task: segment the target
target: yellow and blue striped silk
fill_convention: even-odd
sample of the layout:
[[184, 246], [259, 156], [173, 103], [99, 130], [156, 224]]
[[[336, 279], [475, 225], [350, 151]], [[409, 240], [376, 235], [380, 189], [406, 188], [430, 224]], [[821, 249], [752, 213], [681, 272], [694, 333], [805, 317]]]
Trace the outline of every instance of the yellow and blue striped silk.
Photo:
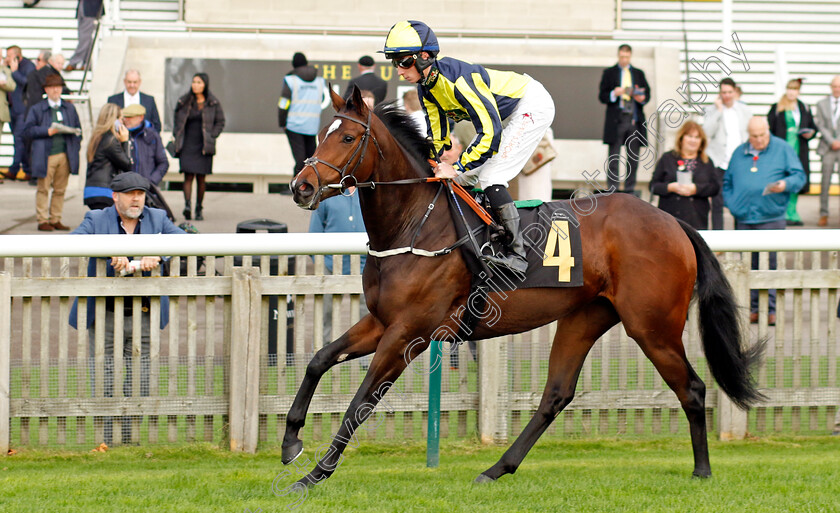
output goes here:
[[502, 122], [512, 113], [531, 81], [530, 77], [512, 72], [499, 71], [451, 58], [441, 58], [432, 70], [428, 78], [418, 85], [418, 92], [423, 97], [424, 108], [428, 117], [435, 149], [438, 155], [451, 147], [447, 117], [456, 121], [470, 120], [476, 129], [477, 136], [461, 155], [460, 163], [465, 170], [475, 169], [498, 152], [501, 138]]

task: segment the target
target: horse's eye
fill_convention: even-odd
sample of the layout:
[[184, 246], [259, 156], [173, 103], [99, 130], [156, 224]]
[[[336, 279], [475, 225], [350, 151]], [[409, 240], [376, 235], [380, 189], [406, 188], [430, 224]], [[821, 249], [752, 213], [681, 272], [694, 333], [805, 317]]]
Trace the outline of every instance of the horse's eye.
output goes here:
[[350, 135], [345, 135], [343, 139], [343, 142], [346, 143], [351, 143], [354, 141], [354, 137]]

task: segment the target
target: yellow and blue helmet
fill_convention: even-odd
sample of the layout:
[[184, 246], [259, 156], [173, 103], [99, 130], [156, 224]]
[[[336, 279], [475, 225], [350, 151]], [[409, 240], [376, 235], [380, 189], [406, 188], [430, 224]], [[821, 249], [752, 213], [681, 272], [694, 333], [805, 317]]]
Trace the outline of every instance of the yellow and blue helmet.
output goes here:
[[[422, 22], [413, 20], [406, 20], [397, 23], [390, 28], [382, 53], [389, 59], [413, 54], [417, 59], [417, 67], [421, 70], [431, 65], [439, 50], [438, 38], [429, 26]], [[424, 60], [419, 58], [419, 52], [424, 51], [432, 55], [431, 59]]]

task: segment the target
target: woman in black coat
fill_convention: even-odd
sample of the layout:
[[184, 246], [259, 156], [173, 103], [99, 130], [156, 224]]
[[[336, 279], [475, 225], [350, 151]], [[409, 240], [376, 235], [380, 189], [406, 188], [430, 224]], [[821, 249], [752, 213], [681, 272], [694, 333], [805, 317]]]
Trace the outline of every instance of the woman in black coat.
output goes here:
[[212, 173], [212, 163], [216, 150], [216, 140], [223, 130], [225, 123], [224, 114], [219, 100], [210, 92], [208, 75], [204, 73], [196, 73], [193, 78], [190, 91], [179, 99], [174, 112], [174, 126], [175, 152], [180, 161], [180, 172], [184, 174], [184, 183], [183, 188], [185, 203], [183, 214], [187, 221], [191, 219], [191, 201], [192, 183], [196, 176], [198, 185], [196, 197], [195, 220], [203, 220], [202, 204], [205, 191], [205, 180], [207, 175]]
[[709, 229], [708, 217], [710, 209], [710, 199], [719, 192], [721, 185], [714, 164], [705, 153], [707, 138], [701, 126], [692, 121], [688, 121], [678, 130], [675, 149], [664, 154], [658, 162], [652, 177], [650, 187], [653, 194], [659, 195], [659, 208], [686, 222], [696, 229], [705, 230]]
[[810, 186], [810, 167], [808, 142], [816, 133], [817, 128], [809, 107], [798, 99], [802, 83], [802, 79], [793, 79], [788, 82], [785, 93], [776, 104], [772, 105], [767, 117], [770, 128], [772, 134], [788, 142], [797, 153], [807, 179], [801, 191], [791, 193], [786, 214], [787, 225], [798, 226], [804, 225], [797, 211], [798, 194], [808, 194]]
[[102, 107], [87, 150], [87, 163], [86, 179], [84, 191], [84, 203], [92, 210], [105, 208], [113, 204], [110, 188], [111, 181], [119, 173], [131, 171], [132, 165], [130, 158], [128, 129], [120, 122], [121, 110], [117, 105], [108, 103]]

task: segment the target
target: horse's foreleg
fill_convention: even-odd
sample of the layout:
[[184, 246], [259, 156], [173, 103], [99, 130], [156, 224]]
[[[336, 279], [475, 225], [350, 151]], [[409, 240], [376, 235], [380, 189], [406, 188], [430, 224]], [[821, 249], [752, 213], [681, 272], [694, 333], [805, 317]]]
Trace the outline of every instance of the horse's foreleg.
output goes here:
[[298, 436], [301, 428], [305, 425], [305, 417], [316, 388], [321, 378], [330, 368], [338, 363], [373, 353], [376, 348], [383, 331], [381, 324], [368, 314], [335, 341], [325, 346], [316, 353], [308, 365], [302, 382], [287, 416], [285, 434], [282, 446], [282, 464], [290, 464], [303, 452], [303, 444]]
[[387, 345], [384, 337], [372, 361], [367, 374], [350, 404], [339, 428], [329, 446], [319, 447], [314, 456], [319, 460], [315, 468], [298, 482], [310, 487], [331, 476], [343, 459], [342, 454], [348, 444], [358, 446], [358, 438], [354, 436], [358, 427], [375, 412], [376, 406], [385, 394], [390, 389], [406, 367], [407, 363], [404, 354], [406, 344], [401, 342]]
[[514, 473], [535, 443], [560, 412], [572, 401], [580, 371], [587, 355], [595, 341], [618, 320], [611, 305], [592, 304], [565, 318], [559, 320], [549, 359], [548, 379], [538, 409], [525, 428], [497, 463], [476, 478], [476, 482], [485, 482], [494, 481], [503, 475]]

